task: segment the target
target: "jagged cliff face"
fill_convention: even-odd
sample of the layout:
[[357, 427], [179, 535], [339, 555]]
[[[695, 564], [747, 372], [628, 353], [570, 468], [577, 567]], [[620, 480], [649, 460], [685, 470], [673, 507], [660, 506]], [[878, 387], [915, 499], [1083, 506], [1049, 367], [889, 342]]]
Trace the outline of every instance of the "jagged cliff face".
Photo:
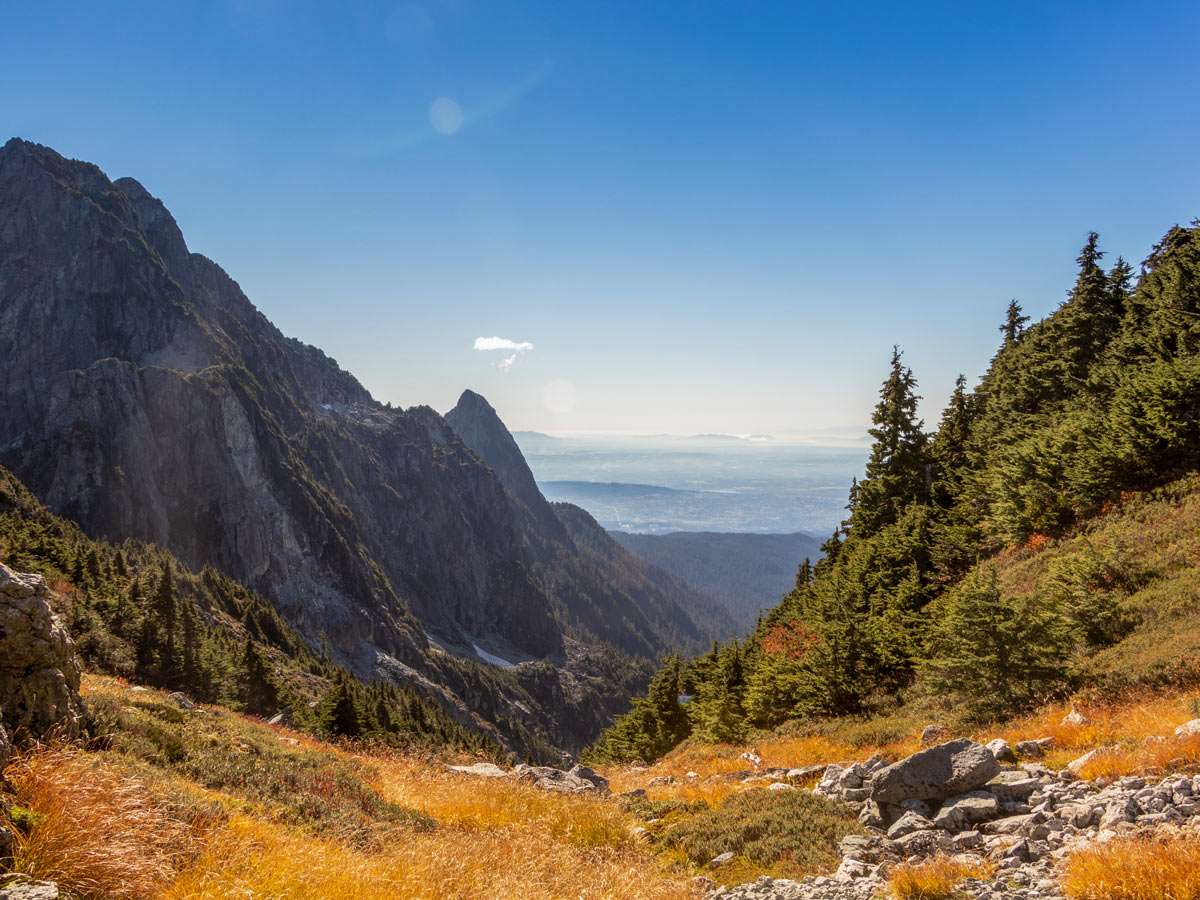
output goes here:
[[430, 409], [388, 410], [320, 351], [286, 338], [260, 314], [219, 266], [189, 250], [168, 211], [131, 178], [111, 182], [93, 165], [63, 159], [44, 147], [13, 140], [0, 151], [0, 439], [0, 458], [55, 510], [108, 537], [139, 537], [166, 545], [192, 565], [213, 564], [270, 597], [315, 641], [326, 635], [336, 650], [363, 671], [382, 653], [413, 663], [421, 657], [426, 639], [414, 616], [445, 642], [465, 646], [474, 635], [495, 635], [532, 657], [560, 655], [563, 647], [544, 592], [526, 570], [519, 530], [502, 484]]
[[[468, 699], [471, 680], [430, 649], [427, 638], [469, 656], [473, 642], [519, 659], [549, 659], [567, 668], [588, 656], [571, 640], [608, 643], [648, 660], [676, 648], [688, 652], [732, 631], [708, 600], [624, 552], [581, 510], [547, 505], [510, 435], [483, 398], [468, 393], [448, 421], [426, 407], [400, 411], [377, 404], [356, 380], [320, 351], [283, 336], [214, 262], [191, 252], [164, 206], [131, 178], [112, 182], [94, 165], [64, 159], [47, 148], [13, 139], [0, 150], [0, 461], [55, 511], [76, 520], [91, 534], [161, 543], [194, 568], [209, 563], [271, 599], [314, 645], [326, 643], [362, 675], [424, 672]], [[537, 711], [528, 724], [576, 745], [594, 735], [602, 720], [564, 731]], [[574, 673], [560, 672], [562, 684], [543, 693], [577, 705], [589, 702]], [[635, 684], [606, 695], [597, 675], [583, 674], [613, 709]], [[516, 681], [545, 682], [540, 670], [512, 674]]]

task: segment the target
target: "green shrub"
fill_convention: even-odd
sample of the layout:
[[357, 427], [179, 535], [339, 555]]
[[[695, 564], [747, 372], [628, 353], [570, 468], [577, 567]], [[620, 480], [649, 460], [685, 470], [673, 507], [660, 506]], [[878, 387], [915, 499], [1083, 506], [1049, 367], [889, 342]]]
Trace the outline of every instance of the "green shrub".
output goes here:
[[749, 790], [731, 795], [712, 808], [699, 813], [667, 829], [662, 839], [665, 844], [680, 850], [695, 864], [702, 865], [724, 852], [730, 852], [760, 866], [794, 873], [830, 865], [835, 862], [837, 845], [845, 835], [862, 832], [851, 809], [845, 805], [831, 802], [807, 791], [789, 790]]

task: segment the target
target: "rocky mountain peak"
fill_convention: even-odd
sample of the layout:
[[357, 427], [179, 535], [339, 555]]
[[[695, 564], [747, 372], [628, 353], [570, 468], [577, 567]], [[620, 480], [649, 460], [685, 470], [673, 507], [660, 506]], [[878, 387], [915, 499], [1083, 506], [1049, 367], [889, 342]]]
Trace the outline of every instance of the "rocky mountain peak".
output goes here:
[[457, 435], [497, 474], [508, 491], [528, 506], [535, 507], [545, 503], [531, 471], [515, 440], [494, 409], [482, 395], [468, 389], [463, 391], [455, 407], [444, 416]]

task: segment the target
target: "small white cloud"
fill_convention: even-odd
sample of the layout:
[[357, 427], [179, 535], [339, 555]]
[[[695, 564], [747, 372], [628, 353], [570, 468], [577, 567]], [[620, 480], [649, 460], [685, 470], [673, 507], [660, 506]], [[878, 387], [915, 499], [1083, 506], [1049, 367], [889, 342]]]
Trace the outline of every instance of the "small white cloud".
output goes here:
[[515, 361], [517, 357], [516, 352], [506, 358], [496, 366], [502, 371], [507, 372]]
[[500, 350], [523, 351], [530, 351], [534, 349], [533, 344], [529, 342], [516, 342], [502, 337], [479, 337], [474, 340], [474, 349], [482, 351]]

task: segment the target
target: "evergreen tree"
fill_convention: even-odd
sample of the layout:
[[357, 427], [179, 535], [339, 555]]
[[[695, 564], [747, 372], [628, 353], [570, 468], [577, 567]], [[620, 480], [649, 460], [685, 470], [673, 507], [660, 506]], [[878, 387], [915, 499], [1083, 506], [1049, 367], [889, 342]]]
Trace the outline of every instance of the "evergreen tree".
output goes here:
[[910, 369], [903, 366], [900, 350], [893, 348], [890, 374], [882, 386], [869, 433], [874, 441], [863, 481], [858, 486], [858, 499], [851, 521], [851, 530], [864, 538], [897, 520], [904, 506], [927, 498], [930, 474], [926, 435], [917, 416], [916, 382]]
[[1074, 640], [1070, 625], [1056, 608], [1037, 596], [1003, 597], [995, 569], [969, 576], [937, 606], [921, 671], [930, 689], [944, 697], [961, 699], [981, 714], [1010, 711], [1043, 699], [1069, 682], [1068, 660]]
[[240, 699], [247, 711], [259, 715], [273, 714], [279, 708], [279, 689], [271, 672], [267, 662], [251, 638], [247, 638], [242, 658], [242, 665]]
[[1005, 322], [999, 329], [1004, 334], [1003, 349], [1015, 345], [1020, 339], [1023, 333], [1025, 325], [1029, 320], [1028, 316], [1023, 315], [1021, 305], [1013, 298], [1008, 305]]
[[365, 733], [363, 717], [349, 679], [340, 673], [319, 707], [318, 714], [320, 725], [323, 731], [333, 736], [359, 737]]

